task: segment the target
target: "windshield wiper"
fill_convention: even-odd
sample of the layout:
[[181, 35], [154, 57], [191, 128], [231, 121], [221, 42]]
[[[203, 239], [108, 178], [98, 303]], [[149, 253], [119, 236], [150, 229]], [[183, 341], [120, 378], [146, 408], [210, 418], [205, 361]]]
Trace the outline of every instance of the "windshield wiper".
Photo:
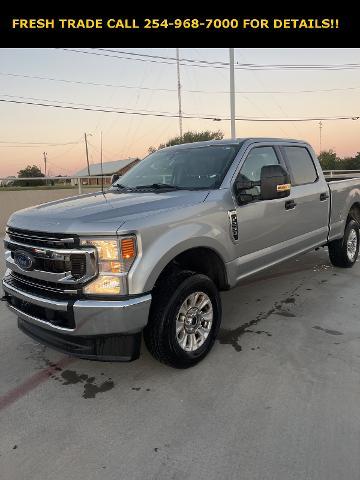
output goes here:
[[156, 189], [154, 190], [165, 189], [182, 190], [186, 189], [186, 188], [170, 184], [162, 183], [152, 183], [154, 184], [143, 185], [139, 185], [133, 188], [136, 189], [140, 190], [143, 189]]
[[110, 187], [113, 188], [117, 188], [117, 189], [132, 191], [133, 189], [133, 187], [129, 187], [122, 184], [114, 184]]

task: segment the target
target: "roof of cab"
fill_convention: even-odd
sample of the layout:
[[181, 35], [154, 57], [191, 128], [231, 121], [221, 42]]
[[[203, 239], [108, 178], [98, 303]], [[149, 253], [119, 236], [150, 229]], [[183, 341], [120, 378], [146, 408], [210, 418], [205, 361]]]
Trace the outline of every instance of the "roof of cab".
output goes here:
[[214, 145], [241, 145], [245, 143], [245, 142], [249, 144], [254, 143], [262, 142], [277, 143], [284, 143], [282, 142], [290, 143], [294, 143], [303, 144], [308, 142], [297, 139], [280, 138], [262, 137], [245, 137], [243, 138], [215, 140], [213, 140], [181, 144], [172, 146], [165, 148], [175, 148], [198, 147]]

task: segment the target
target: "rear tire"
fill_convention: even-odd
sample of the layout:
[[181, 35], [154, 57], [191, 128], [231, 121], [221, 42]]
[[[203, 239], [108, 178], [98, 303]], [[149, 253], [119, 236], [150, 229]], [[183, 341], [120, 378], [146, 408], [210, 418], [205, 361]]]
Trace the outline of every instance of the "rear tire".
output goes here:
[[148, 325], [144, 331], [144, 340], [149, 351], [155, 359], [172, 367], [184, 369], [193, 366], [203, 359], [209, 352], [214, 344], [221, 320], [221, 299], [216, 286], [209, 277], [189, 271], [175, 271], [164, 278], [154, 290]]
[[338, 267], [345, 268], [351, 268], [355, 263], [358, 257], [359, 249], [359, 226], [356, 221], [351, 219], [348, 222], [346, 226], [343, 238], [341, 239], [330, 242], [328, 246], [330, 260], [333, 265]]

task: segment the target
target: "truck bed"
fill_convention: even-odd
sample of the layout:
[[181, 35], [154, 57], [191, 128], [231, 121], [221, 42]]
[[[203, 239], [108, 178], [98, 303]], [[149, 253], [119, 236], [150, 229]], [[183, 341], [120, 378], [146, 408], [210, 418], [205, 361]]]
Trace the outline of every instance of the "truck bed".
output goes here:
[[[348, 214], [351, 208], [355, 203], [360, 204], [360, 174], [346, 174], [342, 173], [338, 175], [326, 176], [325, 178], [329, 188], [331, 203], [329, 225], [329, 240], [331, 240], [342, 237], [344, 230]], [[360, 218], [357, 218], [358, 222], [360, 222]]]

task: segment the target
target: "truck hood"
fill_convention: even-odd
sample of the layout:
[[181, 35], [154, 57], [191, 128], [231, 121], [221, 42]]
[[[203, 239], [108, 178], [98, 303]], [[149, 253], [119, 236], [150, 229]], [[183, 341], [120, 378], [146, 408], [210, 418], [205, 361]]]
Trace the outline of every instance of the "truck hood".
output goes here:
[[100, 192], [71, 197], [31, 207], [15, 212], [8, 221], [9, 226], [22, 229], [54, 233], [91, 234], [114, 234], [128, 220], [133, 220], [138, 217], [153, 215], [161, 211], [186, 206], [203, 202], [209, 191], [183, 191], [179, 190], [159, 193], [147, 192], [136, 193]]

